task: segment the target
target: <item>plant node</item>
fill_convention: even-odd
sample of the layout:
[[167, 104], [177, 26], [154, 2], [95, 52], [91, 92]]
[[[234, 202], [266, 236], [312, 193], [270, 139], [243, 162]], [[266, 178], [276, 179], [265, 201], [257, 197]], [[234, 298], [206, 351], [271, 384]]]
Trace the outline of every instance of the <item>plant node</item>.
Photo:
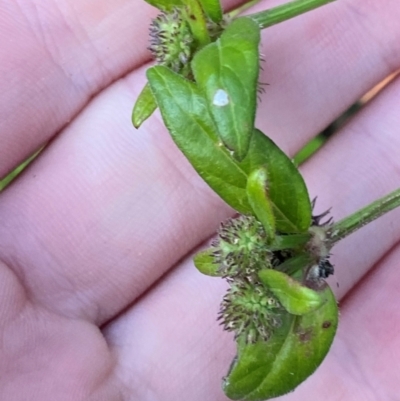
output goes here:
[[232, 19], [229, 15], [225, 14], [220, 22], [217, 23], [209, 19], [207, 21], [207, 29], [209, 34], [212, 41], [214, 41], [218, 39], [222, 33], [232, 21]]

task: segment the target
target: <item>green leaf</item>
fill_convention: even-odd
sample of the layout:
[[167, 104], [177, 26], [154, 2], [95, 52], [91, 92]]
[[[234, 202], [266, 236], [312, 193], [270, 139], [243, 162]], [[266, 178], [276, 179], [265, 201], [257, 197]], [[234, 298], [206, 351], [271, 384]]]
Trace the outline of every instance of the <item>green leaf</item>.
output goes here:
[[270, 242], [274, 240], [275, 236], [275, 221], [272, 204], [269, 198], [268, 191], [268, 185], [267, 170], [263, 167], [261, 167], [250, 173], [247, 183], [247, 193], [250, 204], [257, 218], [262, 224], [267, 235], [267, 241]]
[[192, 62], [192, 67], [196, 82], [204, 92], [212, 115], [218, 129], [218, 134], [225, 145], [230, 149], [237, 160], [243, 160], [248, 150], [251, 136], [253, 132], [257, 97], [257, 83], [259, 72], [259, 56], [258, 49], [260, 38], [258, 25], [248, 18], [239, 18], [229, 25], [217, 41], [206, 46], [196, 54]]
[[250, 143], [248, 154], [242, 162], [238, 163], [232, 158], [226, 148], [219, 143], [216, 126], [208, 108], [207, 101], [196, 85], [163, 66], [154, 66], [147, 71], [147, 75], [151, 88], [161, 112], [165, 124], [175, 142], [199, 174], [221, 198], [239, 212], [245, 214], [254, 214], [253, 210], [249, 203], [247, 192], [247, 177], [253, 171], [264, 166], [268, 172], [268, 188], [275, 218], [276, 229], [282, 233], [299, 233], [307, 231], [311, 223], [311, 207], [306, 186], [302, 177], [290, 159], [268, 138], [258, 130], [254, 130]]
[[185, 0], [185, 9], [187, 13], [186, 20], [189, 25], [194, 38], [197, 44], [197, 46], [202, 47], [210, 43], [211, 39], [207, 27], [207, 23], [205, 15], [203, 10], [198, 0]]
[[151, 116], [156, 109], [157, 105], [148, 83], [147, 82], [139, 95], [134, 106], [132, 114], [132, 122], [135, 128], [139, 128], [142, 123]]
[[145, 0], [146, 2], [155, 7], [163, 11], [171, 11], [174, 7], [178, 7], [184, 5], [184, 2], [181, 0]]
[[281, 396], [293, 390], [316, 370], [325, 357], [333, 341], [338, 321], [338, 310], [336, 301], [329, 287], [327, 286], [320, 293], [320, 297], [325, 297], [327, 301], [316, 311], [300, 316], [296, 316], [288, 314], [284, 316], [282, 326], [274, 332], [268, 341], [259, 341], [254, 344], [246, 344], [245, 339], [241, 337], [238, 342], [238, 354], [224, 382], [224, 390], [228, 397], [235, 400], [259, 401]]
[[299, 234], [278, 235], [270, 246], [271, 251], [283, 250], [294, 249], [304, 248], [304, 247], [311, 237], [310, 233], [303, 233]]
[[326, 298], [322, 297], [320, 293], [303, 285], [299, 282], [282, 272], [271, 269], [263, 269], [258, 274], [261, 281], [265, 286], [269, 288], [279, 301], [284, 308], [290, 313], [294, 315], [303, 315], [311, 312], [319, 308], [322, 304], [326, 302]]
[[219, 265], [219, 264], [214, 263], [214, 258], [212, 254], [212, 249], [206, 249], [208, 250], [201, 251], [197, 253], [194, 257], [194, 263], [197, 269], [202, 273], [206, 275], [216, 277], [221, 275], [218, 273]]
[[252, 210], [247, 199], [246, 188], [247, 176], [231, 158], [226, 149], [220, 145], [216, 133], [216, 127], [209, 113], [206, 101], [196, 86], [187, 80], [163, 66], [154, 66], [147, 71], [147, 76], [161, 112], [164, 122], [175, 142], [199, 174], [219, 196], [241, 213], [250, 214]]
[[220, 2], [219, 0], [200, 0], [200, 3], [203, 9], [206, 14], [213, 22], [218, 23], [222, 20], [223, 14]]
[[269, 197], [273, 205], [276, 226], [277, 230], [283, 233], [294, 233], [307, 231], [311, 223], [311, 205], [306, 185], [300, 173], [291, 160], [272, 140], [267, 137], [260, 131], [256, 129], [252, 136], [248, 153], [246, 157], [239, 165], [247, 175], [261, 166], [266, 166], [268, 173], [268, 185]]

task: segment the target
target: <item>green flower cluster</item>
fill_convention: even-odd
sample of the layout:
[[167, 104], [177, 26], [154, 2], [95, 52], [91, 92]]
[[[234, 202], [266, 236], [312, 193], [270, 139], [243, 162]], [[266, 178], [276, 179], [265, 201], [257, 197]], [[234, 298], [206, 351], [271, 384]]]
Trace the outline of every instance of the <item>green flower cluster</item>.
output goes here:
[[218, 319], [222, 321], [223, 328], [227, 331], [231, 331], [235, 333], [235, 340], [242, 336], [247, 343], [255, 343], [259, 340], [267, 341], [271, 337], [273, 330], [280, 327], [281, 323], [281, 317], [284, 310], [276, 298], [266, 287], [259, 283], [251, 283], [246, 280], [234, 280], [224, 297], [222, 301]]
[[266, 245], [266, 233], [261, 223], [253, 216], [240, 215], [236, 218], [230, 219], [220, 225], [217, 238], [210, 243], [213, 249], [214, 263], [219, 265], [218, 271], [218, 275], [228, 279], [241, 278], [245, 278], [250, 282], [254, 281], [256, 273], [261, 269], [271, 267], [271, 263], [272, 253]]
[[229, 219], [221, 225], [216, 239], [212, 241], [212, 248], [213, 264], [218, 266], [217, 274], [226, 279], [230, 286], [222, 301], [218, 318], [226, 331], [235, 332], [235, 339], [242, 335], [247, 343], [253, 343], [260, 339], [266, 341], [271, 336], [273, 329], [279, 327], [281, 322], [280, 316], [284, 311], [276, 297], [261, 283], [258, 277], [258, 272], [263, 269], [272, 267], [274, 256], [267, 244], [265, 231], [261, 223], [253, 216], [240, 215], [235, 218]]
[[158, 15], [152, 22], [150, 28], [150, 44], [149, 48], [156, 62], [161, 65], [167, 66], [175, 72], [181, 72], [187, 66], [192, 54], [192, 47], [194, 39], [189, 26], [183, 16], [182, 9], [174, 8], [172, 12], [164, 12]]

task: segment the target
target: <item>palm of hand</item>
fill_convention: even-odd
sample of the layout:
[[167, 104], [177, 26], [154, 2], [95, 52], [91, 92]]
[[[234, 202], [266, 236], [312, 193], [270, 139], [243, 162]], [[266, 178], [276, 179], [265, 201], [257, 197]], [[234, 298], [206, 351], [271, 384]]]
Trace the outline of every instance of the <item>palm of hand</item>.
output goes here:
[[[4, 18], [0, 19], [0, 30], [9, 39], [0, 51], [2, 101], [0, 174], [4, 175], [33, 151], [54, 138], [31, 167], [0, 196], [0, 398], [8, 401], [31, 400], [225, 400], [219, 383], [234, 353], [234, 343], [214, 322], [224, 283], [199, 275], [186, 255], [214, 232], [219, 222], [232, 213], [199, 179], [171, 141], [158, 117], [154, 117], [135, 133], [129, 122], [131, 107], [143, 83], [148, 21], [154, 10], [141, 1], [35, 1], [26, 6], [10, 0], [0, 4]], [[270, 84], [260, 106], [267, 111], [256, 123], [291, 155], [370, 87], [400, 66], [398, 51], [400, 7], [392, 0], [343, 0], [334, 5], [264, 32], [266, 61], [262, 78]], [[286, 399], [322, 398], [329, 399], [391, 399], [400, 392], [397, 369], [400, 347], [396, 329], [400, 323], [400, 314], [394, 305], [400, 281], [397, 271], [399, 227], [391, 223], [400, 214], [396, 211], [354, 235], [335, 250], [339, 298], [352, 291], [343, 302], [340, 330], [329, 357], [315, 375]], [[400, 115], [395, 111], [400, 89], [398, 79], [302, 169], [312, 196], [319, 194], [319, 209], [332, 208], [337, 219], [397, 187]], [[356, 282], [374, 266], [375, 271], [355, 287]]]

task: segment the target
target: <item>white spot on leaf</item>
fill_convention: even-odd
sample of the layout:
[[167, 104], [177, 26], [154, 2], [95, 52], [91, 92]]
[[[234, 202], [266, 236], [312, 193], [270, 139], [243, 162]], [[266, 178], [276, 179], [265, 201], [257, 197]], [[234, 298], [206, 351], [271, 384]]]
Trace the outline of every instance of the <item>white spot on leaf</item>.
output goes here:
[[226, 91], [222, 89], [218, 89], [215, 93], [213, 99], [213, 105], [216, 106], [221, 107], [225, 106], [229, 104], [229, 99], [228, 95]]

